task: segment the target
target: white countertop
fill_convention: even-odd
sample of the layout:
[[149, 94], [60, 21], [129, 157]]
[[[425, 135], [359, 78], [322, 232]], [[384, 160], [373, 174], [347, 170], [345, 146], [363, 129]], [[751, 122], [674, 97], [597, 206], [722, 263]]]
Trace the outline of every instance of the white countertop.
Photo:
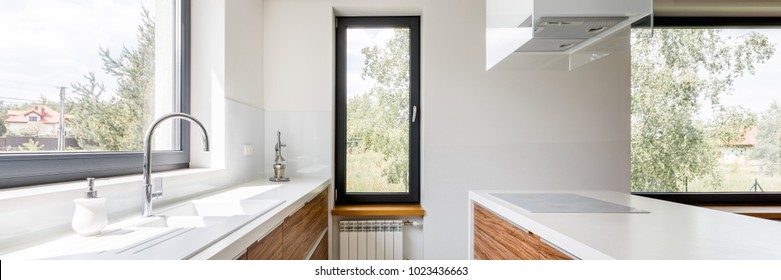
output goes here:
[[[155, 228], [139, 229], [131, 227], [151, 218], [137, 217], [109, 225], [98, 236], [84, 237], [74, 234], [49, 242], [20, 250], [1, 256], [2, 259], [231, 259], [241, 255], [248, 246], [264, 236], [280, 224], [285, 218], [299, 209], [323, 190], [330, 184], [330, 178], [291, 178], [290, 182], [271, 182], [264, 178], [222, 190], [218, 193], [204, 195], [204, 197], [227, 199], [246, 199], [242, 195], [242, 188], [268, 188], [269, 190], [253, 197], [253, 199], [284, 200], [281, 204], [258, 216], [230, 216], [218, 225], [201, 228]], [[174, 204], [159, 211], [178, 206]], [[228, 193], [232, 197], [224, 197]]]
[[[581, 259], [670, 259], [674, 260], [693, 259], [709, 260], [714, 259], [781, 259], [781, 222], [762, 219], [642, 197], [623, 193], [603, 191], [472, 191], [468, 194], [471, 201], [477, 203], [512, 222], [532, 232]], [[492, 193], [570, 193], [649, 211], [649, 213], [533, 213], [493, 196]], [[470, 217], [469, 233], [470, 237], [469, 251], [472, 257], [472, 226]], [[470, 203], [470, 216], [473, 211]]]

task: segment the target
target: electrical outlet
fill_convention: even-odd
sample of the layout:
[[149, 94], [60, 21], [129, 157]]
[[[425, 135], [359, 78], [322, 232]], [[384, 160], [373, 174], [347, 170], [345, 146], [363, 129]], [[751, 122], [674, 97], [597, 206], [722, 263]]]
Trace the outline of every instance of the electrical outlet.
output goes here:
[[252, 156], [254, 151], [253, 146], [251, 145], [244, 145], [243, 147], [244, 151], [244, 153], [243, 151], [244, 156]]

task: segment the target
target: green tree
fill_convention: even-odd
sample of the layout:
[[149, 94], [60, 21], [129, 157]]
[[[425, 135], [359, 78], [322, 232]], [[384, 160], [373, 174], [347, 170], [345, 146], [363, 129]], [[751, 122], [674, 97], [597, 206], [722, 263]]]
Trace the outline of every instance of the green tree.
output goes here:
[[6, 134], [7, 130], [5, 122], [6, 117], [3, 113], [2, 118], [0, 118], [0, 136], [4, 136]]
[[116, 95], [106, 99], [102, 96], [106, 90], [104, 84], [96, 79], [93, 71], [84, 76], [85, 81], [72, 84], [72, 91], [77, 95], [70, 100], [74, 117], [71, 123], [73, 133], [82, 148], [115, 151], [142, 150], [143, 137], [145, 125], [150, 121], [153, 112], [152, 103], [154, 88], [154, 36], [155, 24], [147, 9], [142, 9], [142, 22], [139, 26], [137, 35], [138, 45], [136, 49], [123, 48], [117, 57], [112, 56], [109, 49], [100, 48], [99, 54], [102, 60], [104, 72], [117, 79]]
[[27, 142], [21, 145], [18, 149], [21, 151], [42, 151], [45, 145], [41, 145], [36, 141], [31, 138]]
[[754, 159], [758, 159], [761, 163], [760, 167], [762, 172], [769, 175], [775, 175], [781, 173], [781, 105], [773, 101], [767, 110], [762, 115], [757, 124], [756, 146], [750, 152], [749, 156]]
[[726, 36], [718, 29], [657, 29], [653, 38], [639, 43], [632, 47], [631, 160], [631, 182], [633, 191], [669, 192], [684, 191], [693, 179], [704, 179], [713, 186], [720, 185], [721, 177], [717, 169], [720, 153], [716, 145], [720, 141], [731, 143], [741, 138], [754, 119], [739, 108], [716, 109], [717, 119], [709, 124], [697, 117], [703, 99], [718, 108], [721, 95], [731, 94], [731, 87], [735, 79], [746, 74], [754, 74], [755, 66], [769, 60], [776, 48], [764, 35], [753, 32], [743, 36], [733, 37]]
[[707, 129], [709, 133], [709, 138], [715, 140], [719, 145], [726, 146], [734, 145], [742, 141], [748, 131], [756, 125], [756, 114], [741, 106], [720, 108], [715, 112], [715, 116], [707, 125]]
[[374, 85], [367, 93], [351, 98], [347, 101], [347, 116], [348, 162], [360, 162], [359, 157], [375, 154], [381, 155], [383, 162], [377, 167], [382, 169], [382, 175], [389, 185], [396, 185], [402, 188], [394, 191], [408, 191], [409, 149], [409, 71], [410, 55], [409, 29], [395, 29], [393, 37], [383, 46], [364, 47], [361, 52], [366, 58], [362, 74], [362, 79], [372, 79], [376, 81]]

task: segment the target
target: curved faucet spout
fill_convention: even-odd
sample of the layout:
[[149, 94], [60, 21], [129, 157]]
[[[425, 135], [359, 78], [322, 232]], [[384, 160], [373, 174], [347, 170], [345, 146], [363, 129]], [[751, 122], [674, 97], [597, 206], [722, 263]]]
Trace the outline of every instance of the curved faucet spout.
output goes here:
[[155, 130], [160, 123], [168, 119], [183, 119], [197, 124], [201, 129], [204, 148], [204, 151], [209, 151], [209, 140], [207, 132], [202, 123], [197, 119], [186, 113], [171, 113], [162, 116], [152, 123], [147, 130], [144, 139], [143, 177], [143, 182], [145, 190], [143, 216], [148, 217], [152, 215], [152, 200], [162, 196], [162, 191], [153, 192], [153, 187], [151, 181], [151, 138]]

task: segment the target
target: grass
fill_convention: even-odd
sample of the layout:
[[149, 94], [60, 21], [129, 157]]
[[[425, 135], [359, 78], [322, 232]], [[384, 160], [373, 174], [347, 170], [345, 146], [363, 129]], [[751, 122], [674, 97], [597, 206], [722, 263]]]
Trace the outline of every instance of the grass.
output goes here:
[[721, 163], [720, 168], [723, 178], [721, 186], [714, 186], [702, 180], [696, 180], [691, 182], [688, 187], [688, 192], [749, 192], [756, 178], [764, 192], [773, 191], [781, 191], [781, 176], [771, 176], [758, 172], [758, 167], [735, 164], [729, 164]]
[[383, 155], [379, 153], [371, 151], [367, 151], [359, 154], [351, 153], [347, 153], [347, 192], [407, 192], [407, 188], [402, 184], [392, 184], [388, 183], [387, 177], [383, 175], [383, 170], [388, 164], [384, 159]]

